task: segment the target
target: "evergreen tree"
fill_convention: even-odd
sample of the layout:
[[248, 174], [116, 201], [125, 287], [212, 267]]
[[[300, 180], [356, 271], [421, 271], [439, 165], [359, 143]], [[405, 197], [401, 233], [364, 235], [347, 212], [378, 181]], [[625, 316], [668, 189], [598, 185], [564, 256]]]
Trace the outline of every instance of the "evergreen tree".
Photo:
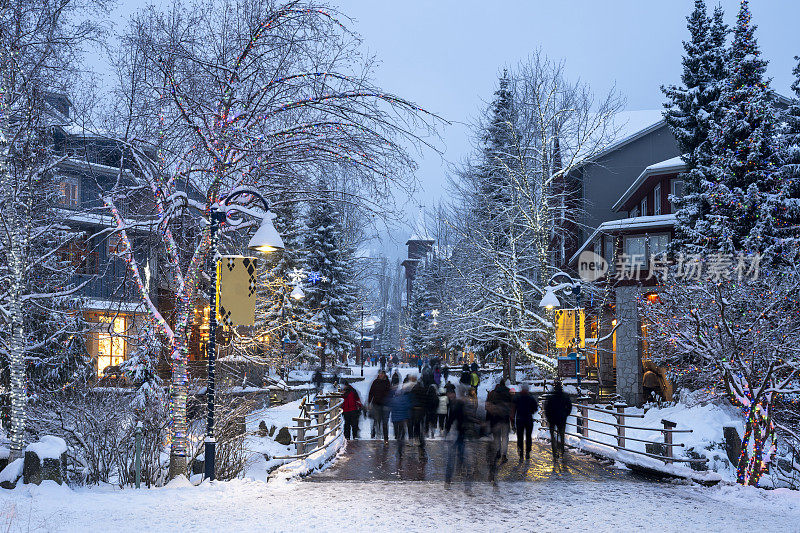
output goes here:
[[761, 59], [747, 0], [742, 0], [730, 52], [728, 73], [721, 97], [723, 104], [722, 118], [711, 136], [711, 150], [714, 155], [714, 175], [707, 185], [707, 197], [710, 207], [707, 215], [708, 227], [705, 237], [709, 248], [729, 253], [742, 251], [757, 252], [771, 252], [775, 224], [774, 213], [763, 208], [773, 203], [772, 197], [776, 192], [775, 171], [778, 165], [776, 139], [776, 122], [769, 82], [765, 77], [767, 61]]
[[307, 255], [306, 261], [309, 279], [305, 293], [306, 320], [305, 335], [310, 341], [321, 344], [323, 369], [329, 357], [337, 360], [347, 355], [354, 345], [351, 312], [355, 303], [355, 291], [352, 284], [352, 271], [353, 251], [344, 247], [343, 232], [338, 213], [332, 201], [326, 197], [312, 203], [307, 223], [308, 229], [305, 244]]
[[728, 29], [723, 20], [722, 7], [716, 7], [711, 18], [707, 16], [706, 6], [704, 0], [695, 0], [695, 10], [686, 18], [691, 38], [683, 43], [685, 54], [683, 60], [682, 86], [661, 87], [667, 98], [664, 117], [677, 142], [688, 168], [681, 177], [684, 183], [684, 196], [675, 199], [677, 222], [675, 248], [696, 252], [695, 244], [702, 241], [702, 230], [709, 207], [703, 184], [708, 181], [713, 161], [710, 144], [710, 133], [715, 124], [721, 117], [721, 94], [726, 74], [727, 53], [725, 42]]
[[427, 263], [419, 268], [413, 286], [412, 301], [410, 306], [409, 343], [409, 350], [412, 354], [421, 357], [430, 353], [436, 346], [436, 334], [434, 310], [438, 311], [439, 305], [435, 283], [442, 281], [437, 279], [436, 272], [435, 258], [431, 258]]
[[793, 248], [796, 249], [800, 238], [800, 56], [797, 56], [798, 63], [793, 70], [795, 80], [791, 87], [795, 96], [783, 117], [783, 121], [786, 125], [781, 153], [781, 161], [782, 165], [778, 173], [777, 180], [779, 191], [774, 200], [775, 216], [777, 220], [775, 235], [779, 240], [777, 254]]
[[[284, 243], [284, 251], [267, 256], [265, 268], [260, 269], [259, 295], [256, 314], [256, 338], [261, 340], [258, 352], [266, 352], [271, 367], [285, 367], [293, 360], [294, 348], [301, 349], [303, 342], [301, 335], [303, 328], [303, 321], [307, 314], [304, 305], [304, 298], [296, 298], [295, 288], [299, 286], [301, 291], [306, 291], [303, 251], [305, 233], [302, 219], [298, 215], [296, 205], [286, 204], [272, 208], [275, 215], [273, 222]], [[292, 348], [290, 353], [284, 353], [284, 348]]]
[[483, 230], [493, 235], [496, 246], [501, 247], [505, 239], [503, 238], [508, 224], [507, 211], [511, 203], [511, 189], [509, 175], [509, 169], [513, 166], [512, 157], [514, 115], [513, 96], [507, 71], [505, 71], [499, 81], [499, 86], [490, 108], [490, 116], [484, 132], [482, 161], [478, 169], [480, 182], [479, 189], [478, 216], [482, 222]]

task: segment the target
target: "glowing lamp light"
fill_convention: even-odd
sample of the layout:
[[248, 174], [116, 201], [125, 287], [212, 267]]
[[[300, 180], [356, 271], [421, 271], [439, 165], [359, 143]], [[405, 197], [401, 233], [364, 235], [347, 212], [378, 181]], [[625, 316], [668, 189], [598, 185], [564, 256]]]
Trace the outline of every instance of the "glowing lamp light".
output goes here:
[[552, 288], [548, 287], [545, 292], [538, 306], [550, 310], [551, 310], [560, 306], [560, 303]]
[[279, 233], [275, 228], [273, 223], [274, 213], [269, 213], [259, 228], [250, 240], [248, 244], [248, 249], [264, 253], [268, 253], [278, 251], [284, 249], [284, 243]]
[[305, 294], [301, 287], [299, 285], [295, 285], [293, 289], [290, 294], [291, 298], [292, 298], [296, 300], [300, 300], [304, 298]]

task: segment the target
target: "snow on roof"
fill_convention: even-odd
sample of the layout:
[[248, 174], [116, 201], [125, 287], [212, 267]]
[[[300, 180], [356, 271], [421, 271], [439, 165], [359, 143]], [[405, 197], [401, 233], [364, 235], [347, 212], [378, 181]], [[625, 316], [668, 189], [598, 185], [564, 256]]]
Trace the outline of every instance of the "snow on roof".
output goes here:
[[621, 111], [617, 113], [609, 120], [608, 131], [614, 132], [613, 138], [607, 146], [598, 152], [590, 155], [580, 165], [594, 161], [664, 125], [663, 110], [658, 109], [652, 110], [639, 110]]
[[135, 302], [116, 300], [111, 300], [87, 298], [83, 300], [83, 307], [88, 310], [94, 311], [123, 312], [131, 313], [139, 311], [140, 312], [145, 311], [140, 301]]
[[626, 191], [617, 201], [612, 207], [612, 211], [617, 211], [638, 189], [649, 176], [681, 171], [686, 169], [686, 165], [681, 156], [677, 156], [651, 165], [645, 168], [643, 172], [638, 176]]
[[676, 222], [676, 218], [675, 214], [666, 214], [662, 215], [644, 216], [607, 221], [601, 224], [581, 246], [569, 260], [570, 264], [577, 260], [578, 256], [595, 240], [597, 236], [615, 231], [673, 227]]

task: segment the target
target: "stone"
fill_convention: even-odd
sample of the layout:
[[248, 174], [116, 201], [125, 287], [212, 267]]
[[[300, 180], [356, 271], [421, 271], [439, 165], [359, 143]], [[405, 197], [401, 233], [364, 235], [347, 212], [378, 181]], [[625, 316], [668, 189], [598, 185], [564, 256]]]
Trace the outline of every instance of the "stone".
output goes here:
[[36, 453], [31, 451], [26, 451], [24, 455], [23, 472], [23, 482], [27, 484], [33, 484], [40, 485], [43, 479], [42, 472], [42, 465], [41, 461]]
[[[703, 462], [691, 462], [687, 463], [690, 468], [695, 471], [708, 471], [709, 469], [708, 464]], [[690, 448], [686, 452], [687, 457], [693, 459], [702, 459], [704, 456], [696, 452], [694, 449]]]
[[288, 445], [292, 443], [292, 438], [290, 433], [287, 427], [282, 427], [278, 432], [276, 438], [275, 436], [275, 441], [282, 445]]
[[667, 448], [664, 444], [660, 443], [645, 443], [645, 450], [647, 453], [662, 456], [666, 456], [666, 448]]
[[273, 437], [277, 429], [278, 428], [274, 425], [271, 425], [268, 433], [270, 437]]
[[63, 454], [61, 458], [46, 458], [42, 459], [42, 464], [41, 471], [43, 480], [52, 480], [59, 484], [62, 484], [66, 482], [66, 454]]
[[269, 432], [265, 421], [261, 420], [259, 423], [258, 428], [258, 435], [261, 437], [265, 437], [267, 436]]
[[732, 465], [737, 466], [739, 463], [739, 459], [742, 449], [742, 442], [737, 430], [735, 426], [723, 426], [723, 434], [725, 442], [725, 446], [726, 454]]
[[206, 473], [205, 472], [205, 463], [204, 459], [197, 458], [193, 461], [192, 466], [192, 475], [202, 474]]

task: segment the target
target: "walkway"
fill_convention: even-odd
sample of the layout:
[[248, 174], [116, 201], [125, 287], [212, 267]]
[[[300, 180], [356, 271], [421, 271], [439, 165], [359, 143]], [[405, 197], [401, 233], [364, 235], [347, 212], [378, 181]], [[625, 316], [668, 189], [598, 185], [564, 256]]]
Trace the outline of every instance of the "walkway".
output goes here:
[[[444, 481], [449, 442], [442, 440], [428, 440], [426, 446], [428, 461], [421, 461], [417, 446], [407, 444], [402, 457], [397, 455], [397, 443], [393, 439], [387, 444], [377, 440], [352, 440], [347, 442], [346, 450], [332, 467], [307, 479], [314, 482], [333, 481]], [[509, 445], [508, 462], [500, 466], [497, 477], [498, 481], [515, 482], [523, 481], [538, 482], [554, 480], [573, 481], [610, 481], [615, 480], [644, 481], [641, 477], [605, 465], [596, 459], [576, 450], [568, 450], [563, 465], [553, 466], [549, 443], [534, 441], [531, 462], [519, 462], [515, 442]], [[487, 454], [489, 441], [478, 441], [476, 450], [475, 481], [487, 481], [489, 464]]]

